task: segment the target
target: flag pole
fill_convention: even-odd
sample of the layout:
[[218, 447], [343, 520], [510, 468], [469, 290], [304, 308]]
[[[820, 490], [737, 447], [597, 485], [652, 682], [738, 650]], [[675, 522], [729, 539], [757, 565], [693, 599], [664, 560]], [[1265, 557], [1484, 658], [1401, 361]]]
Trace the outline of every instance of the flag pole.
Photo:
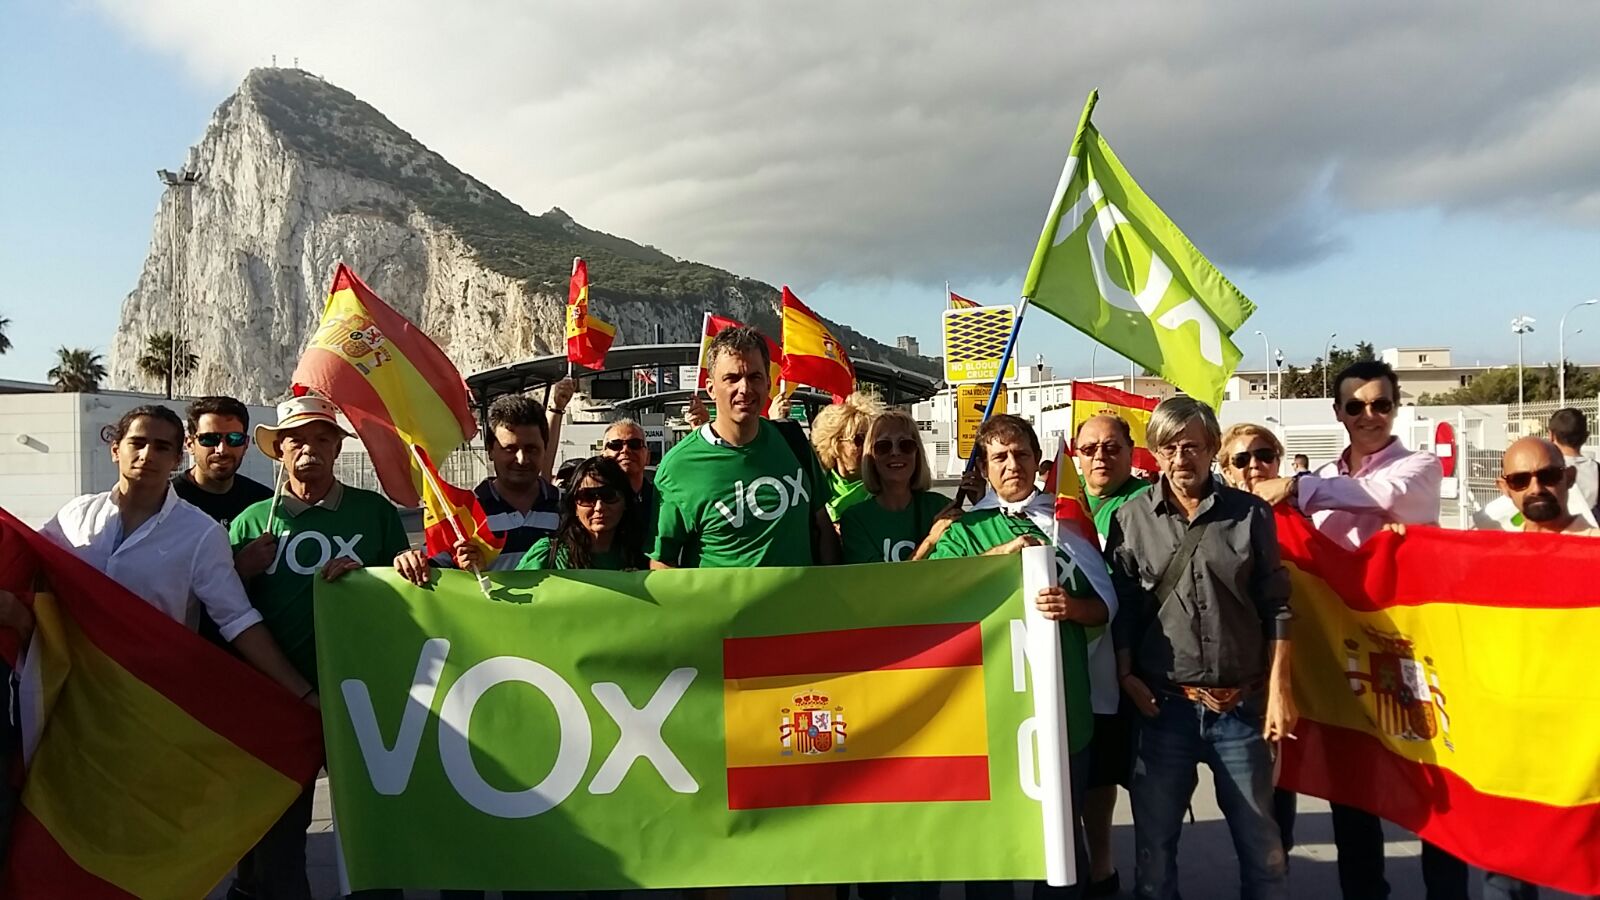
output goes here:
[[[424, 462], [416, 444], [408, 444], [413, 456], [428, 485], [440, 501], [441, 506], [448, 505], [445, 495], [430, 469]], [[467, 539], [458, 517], [459, 513], [452, 504], [450, 514], [446, 517], [459, 541], [466, 543]], [[485, 598], [492, 599], [487, 578], [477, 566], [473, 566], [471, 569]]]
[[265, 533], [272, 534], [274, 530], [276, 509], [281, 493], [284, 471], [283, 462], [281, 456], [276, 462], [275, 482], [266, 525]]

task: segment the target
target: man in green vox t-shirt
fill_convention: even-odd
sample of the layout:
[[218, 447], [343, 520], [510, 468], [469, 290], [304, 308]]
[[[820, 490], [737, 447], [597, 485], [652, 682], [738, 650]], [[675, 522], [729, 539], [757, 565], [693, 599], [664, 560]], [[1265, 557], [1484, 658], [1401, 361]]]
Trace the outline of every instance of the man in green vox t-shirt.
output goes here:
[[715, 568], [797, 566], [838, 562], [838, 539], [826, 512], [827, 487], [818, 461], [801, 434], [786, 437], [779, 425], [762, 417], [768, 401], [768, 351], [765, 340], [753, 327], [725, 328], [707, 348], [708, 387], [716, 406], [716, 419], [690, 433], [667, 453], [655, 474], [659, 506], [652, 568], [698, 567]]

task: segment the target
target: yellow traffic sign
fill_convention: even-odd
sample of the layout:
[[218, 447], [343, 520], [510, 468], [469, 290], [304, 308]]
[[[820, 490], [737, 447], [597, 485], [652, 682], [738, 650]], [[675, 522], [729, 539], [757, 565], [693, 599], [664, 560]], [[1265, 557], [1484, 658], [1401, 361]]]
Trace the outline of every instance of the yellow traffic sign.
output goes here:
[[[991, 385], [973, 384], [962, 384], [957, 387], [956, 401], [957, 439], [957, 455], [964, 459], [971, 457], [978, 430], [982, 423]], [[1003, 386], [997, 397], [993, 414], [998, 415], [1007, 411], [1007, 391]]]
[[[992, 384], [999, 372], [1000, 362], [1015, 321], [1015, 309], [1009, 305], [947, 310], [942, 313], [945, 377], [948, 384], [979, 383]], [[1014, 354], [1006, 367], [1005, 379], [1010, 380], [1016, 377], [1016, 363]]]

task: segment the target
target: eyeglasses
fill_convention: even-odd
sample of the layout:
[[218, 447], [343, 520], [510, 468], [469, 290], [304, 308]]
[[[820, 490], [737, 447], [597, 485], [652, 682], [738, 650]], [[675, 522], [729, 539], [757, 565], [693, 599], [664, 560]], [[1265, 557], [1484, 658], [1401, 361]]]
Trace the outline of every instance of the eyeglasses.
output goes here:
[[1394, 412], [1395, 406], [1394, 402], [1386, 397], [1381, 397], [1369, 403], [1356, 399], [1352, 399], [1345, 402], [1342, 407], [1345, 415], [1354, 418], [1360, 416], [1369, 409], [1376, 416], [1387, 416]]
[[1252, 459], [1263, 464], [1269, 464], [1278, 460], [1279, 455], [1274, 449], [1263, 447], [1251, 451], [1235, 453], [1230, 458], [1232, 465], [1235, 469], [1244, 469]]
[[1157, 451], [1162, 457], [1170, 460], [1179, 456], [1192, 457], [1201, 455], [1204, 448], [1200, 444], [1184, 442], [1186, 443], [1172, 444], [1161, 446]]
[[886, 456], [895, 450], [905, 455], [912, 455], [916, 453], [920, 446], [918, 442], [910, 438], [903, 437], [895, 441], [881, 439], [874, 442], [872, 448], [875, 455]]
[[646, 445], [645, 439], [637, 438], [629, 438], [627, 439], [614, 439], [606, 442], [604, 446], [608, 450], [614, 453], [621, 453], [624, 449], [636, 451], [644, 449]]
[[1505, 473], [1502, 477], [1507, 487], [1514, 491], [1525, 491], [1536, 478], [1542, 487], [1554, 487], [1564, 483], [1566, 467], [1562, 466], [1551, 466], [1532, 471]]
[[1113, 457], [1119, 455], [1123, 450], [1123, 446], [1117, 441], [1103, 441], [1097, 444], [1093, 443], [1082, 445], [1077, 449], [1078, 454], [1086, 458], [1093, 458], [1098, 456]]
[[209, 448], [215, 448], [225, 441], [230, 448], [238, 448], [246, 446], [248, 442], [248, 436], [242, 432], [230, 432], [226, 433], [208, 432], [195, 435], [195, 440], [202, 446]]
[[598, 504], [612, 504], [618, 502], [621, 498], [621, 494], [616, 488], [608, 486], [580, 488], [574, 491], [573, 495], [576, 505], [591, 508]]

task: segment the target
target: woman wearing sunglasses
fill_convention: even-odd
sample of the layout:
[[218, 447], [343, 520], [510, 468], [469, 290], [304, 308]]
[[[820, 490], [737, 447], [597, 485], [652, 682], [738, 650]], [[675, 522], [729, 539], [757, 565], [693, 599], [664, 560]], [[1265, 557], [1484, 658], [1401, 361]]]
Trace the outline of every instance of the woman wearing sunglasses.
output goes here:
[[517, 568], [525, 570], [552, 569], [585, 569], [626, 570], [647, 569], [643, 513], [627, 476], [615, 460], [594, 456], [578, 464], [572, 474], [569, 489], [562, 495], [560, 522], [554, 534], [540, 539], [524, 555]]
[[892, 408], [875, 417], [866, 431], [861, 464], [862, 483], [869, 499], [848, 508], [839, 519], [844, 563], [898, 562], [926, 556], [950, 522], [950, 517], [940, 518], [950, 506], [950, 499], [929, 489], [933, 479], [913, 418], [906, 411]]
[[1231, 426], [1223, 434], [1218, 459], [1224, 480], [1229, 486], [1251, 492], [1257, 483], [1278, 478], [1284, 451], [1283, 445], [1275, 434], [1265, 427], [1251, 423], [1242, 423]]
[[813, 423], [811, 437], [819, 459], [828, 474], [830, 497], [827, 504], [828, 514], [837, 529], [844, 511], [868, 498], [869, 494], [862, 481], [861, 466], [868, 425], [886, 409], [875, 396], [860, 392], [851, 393], [843, 402], [824, 407]]

